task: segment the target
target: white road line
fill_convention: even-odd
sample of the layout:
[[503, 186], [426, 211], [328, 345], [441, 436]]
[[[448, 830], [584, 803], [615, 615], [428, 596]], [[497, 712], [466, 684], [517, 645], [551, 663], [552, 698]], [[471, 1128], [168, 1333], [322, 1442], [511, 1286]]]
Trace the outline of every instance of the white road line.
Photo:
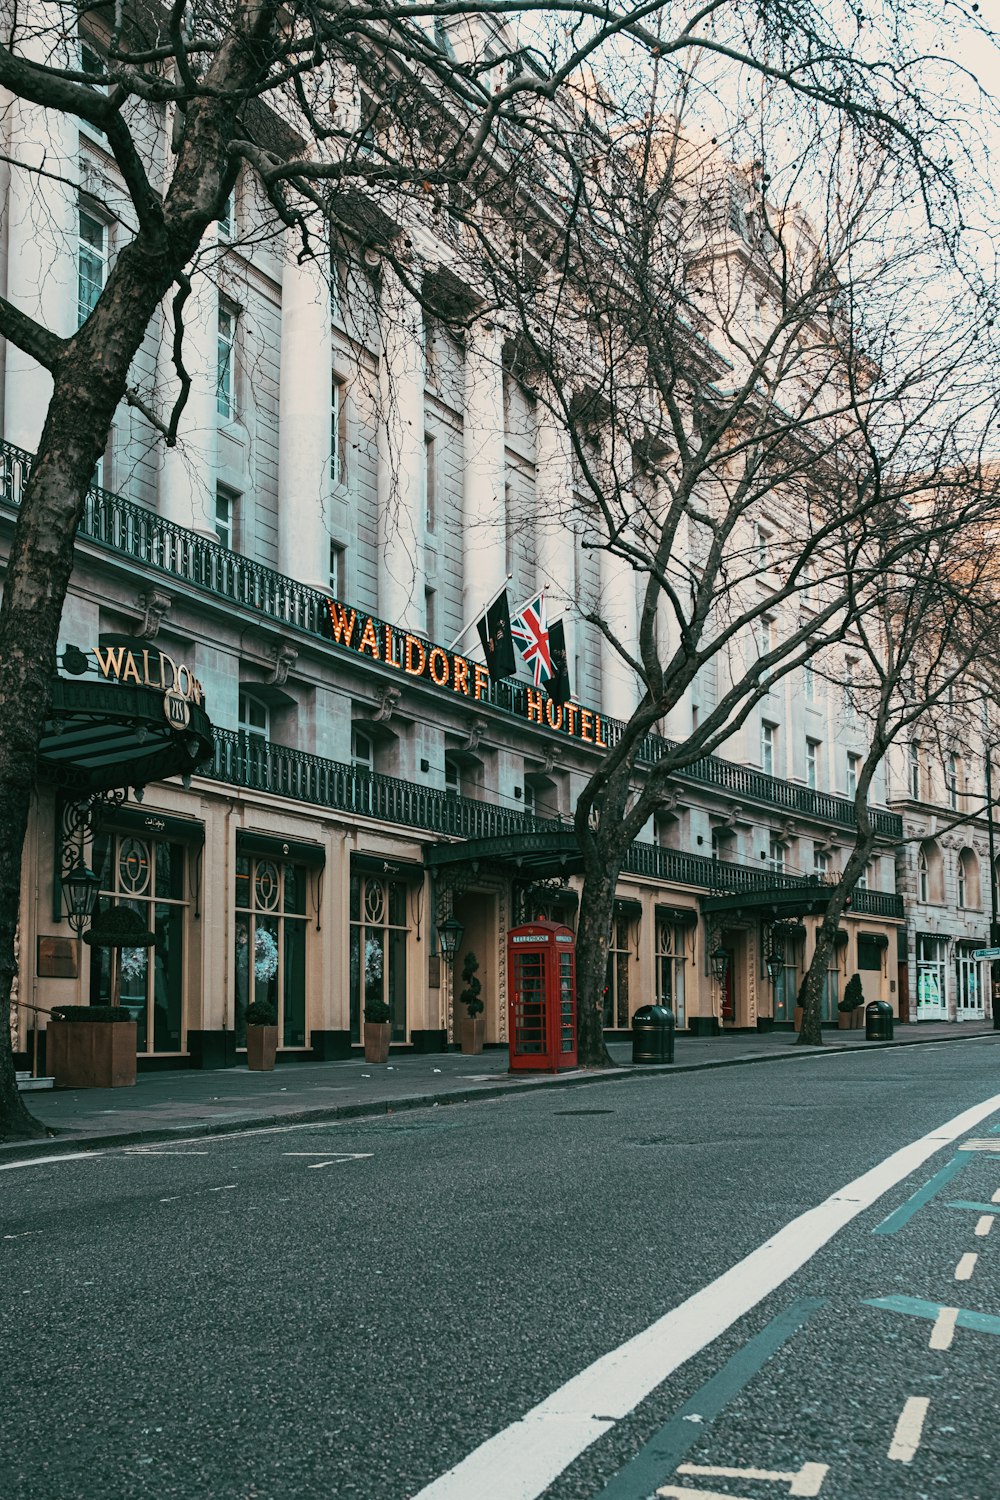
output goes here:
[[208, 1156], [210, 1152], [197, 1150], [191, 1151], [150, 1148], [134, 1147], [132, 1148], [123, 1148], [123, 1153], [144, 1156]]
[[209, 1187], [206, 1191], [213, 1192], [218, 1192], [235, 1189], [237, 1185], [235, 1184], [228, 1184], [219, 1186]]
[[[768, 1482], [785, 1483], [789, 1485], [789, 1496], [802, 1497], [815, 1497], [819, 1495], [829, 1468], [827, 1464], [805, 1462], [798, 1471], [774, 1471], [752, 1468], [682, 1464], [677, 1467], [677, 1474], [702, 1475], [709, 1477], [744, 1478]], [[688, 1494], [700, 1493], [688, 1490]], [[661, 1489], [656, 1494], [664, 1494]]]
[[45, 1166], [70, 1161], [99, 1158], [102, 1153], [98, 1152], [82, 1152], [78, 1153], [32, 1159], [19, 1162], [0, 1164], [0, 1171], [8, 1171], [23, 1168], [38, 1166]]
[[971, 1279], [978, 1257], [976, 1253], [969, 1252], [962, 1255], [956, 1267], [953, 1278], [960, 1281], [967, 1281]]
[[928, 1347], [933, 1350], [947, 1350], [951, 1346], [954, 1335], [958, 1313], [958, 1308], [942, 1306], [932, 1328]]
[[991, 1201], [996, 1203], [1000, 1203], [1000, 1189], [997, 1189], [992, 1196]]
[[807, 1263], [834, 1235], [943, 1148], [954, 1143], [1000, 1109], [1000, 1095], [994, 1095], [904, 1147], [780, 1229], [745, 1258], [643, 1330], [587, 1367], [414, 1496], [415, 1500], [536, 1500], [580, 1454], [630, 1412], [672, 1373], [705, 1348]]
[[994, 1220], [994, 1216], [990, 1214], [980, 1216], [974, 1230], [975, 1235], [979, 1237], [985, 1237], [990, 1233]]
[[922, 1430], [929, 1404], [929, 1398], [919, 1397], [909, 1397], [905, 1403], [897, 1423], [887, 1455], [887, 1459], [910, 1464], [921, 1442]]

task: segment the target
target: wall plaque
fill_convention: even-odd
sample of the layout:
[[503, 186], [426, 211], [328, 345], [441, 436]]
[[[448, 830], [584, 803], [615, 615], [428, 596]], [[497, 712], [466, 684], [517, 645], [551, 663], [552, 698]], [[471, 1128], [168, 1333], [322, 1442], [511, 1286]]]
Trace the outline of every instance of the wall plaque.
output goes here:
[[37, 941], [37, 957], [36, 972], [38, 977], [65, 978], [76, 978], [78, 974], [78, 945], [75, 939], [63, 936], [38, 936]]

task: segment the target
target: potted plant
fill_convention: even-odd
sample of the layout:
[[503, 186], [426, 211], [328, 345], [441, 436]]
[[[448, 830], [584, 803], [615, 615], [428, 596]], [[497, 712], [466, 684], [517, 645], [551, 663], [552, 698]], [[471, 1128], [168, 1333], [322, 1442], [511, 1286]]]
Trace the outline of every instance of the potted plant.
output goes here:
[[484, 1003], [481, 997], [481, 984], [476, 976], [479, 965], [474, 953], [470, 950], [465, 957], [461, 976], [464, 984], [459, 996], [459, 1003], [465, 1007], [466, 1014], [460, 1018], [459, 1029], [460, 1049], [463, 1054], [475, 1055], [482, 1052], [485, 1038], [485, 1028]]
[[275, 1065], [278, 1038], [277, 1017], [274, 1007], [267, 1003], [253, 1002], [246, 1009], [246, 1044], [248, 1069], [255, 1071], [271, 1071]]
[[56, 1088], [106, 1088], [135, 1085], [136, 1080], [136, 1023], [130, 1011], [122, 1006], [90, 1005], [64, 1005], [53, 1008], [46, 1036], [47, 1064]]
[[366, 1062], [383, 1063], [387, 1061], [389, 1050], [391, 1009], [385, 1001], [380, 999], [368, 999], [364, 1006], [364, 1054]]
[[855, 973], [848, 982], [843, 996], [838, 1003], [838, 1026], [842, 1029], [858, 1029], [862, 1024], [865, 999], [860, 975]]

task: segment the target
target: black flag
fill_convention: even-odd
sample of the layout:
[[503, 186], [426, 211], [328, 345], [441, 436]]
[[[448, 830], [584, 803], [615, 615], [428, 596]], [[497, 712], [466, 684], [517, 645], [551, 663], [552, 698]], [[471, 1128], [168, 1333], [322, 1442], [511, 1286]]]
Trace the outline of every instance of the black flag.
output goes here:
[[516, 665], [511, 630], [509, 606], [505, 589], [498, 598], [489, 608], [484, 618], [477, 622], [477, 628], [485, 655], [487, 668], [492, 679], [496, 680], [515, 675]]
[[546, 684], [546, 689], [549, 696], [555, 703], [561, 704], [571, 699], [572, 695], [569, 673], [563, 621], [561, 619], [548, 626], [549, 647], [552, 664], [552, 675]]

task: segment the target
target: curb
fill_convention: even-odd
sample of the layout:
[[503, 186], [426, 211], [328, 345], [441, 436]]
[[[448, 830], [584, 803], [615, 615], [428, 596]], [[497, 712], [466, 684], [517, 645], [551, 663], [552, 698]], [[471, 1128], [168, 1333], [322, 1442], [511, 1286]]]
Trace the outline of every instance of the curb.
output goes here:
[[909, 1046], [992, 1041], [999, 1033], [971, 1036], [908, 1038], [890, 1042], [863, 1042], [799, 1050], [794, 1043], [785, 1051], [685, 1063], [626, 1065], [574, 1076], [519, 1079], [475, 1089], [456, 1089], [389, 1099], [385, 1098], [217, 1121], [205, 1120], [185, 1124], [86, 1136], [63, 1130], [34, 1140], [0, 1144], [0, 1166], [69, 1152], [110, 1150], [137, 1144], [210, 1138], [303, 1125], [382, 1116], [535, 1092], [701, 1071], [789, 1061], [805, 1061], [851, 1053]]

